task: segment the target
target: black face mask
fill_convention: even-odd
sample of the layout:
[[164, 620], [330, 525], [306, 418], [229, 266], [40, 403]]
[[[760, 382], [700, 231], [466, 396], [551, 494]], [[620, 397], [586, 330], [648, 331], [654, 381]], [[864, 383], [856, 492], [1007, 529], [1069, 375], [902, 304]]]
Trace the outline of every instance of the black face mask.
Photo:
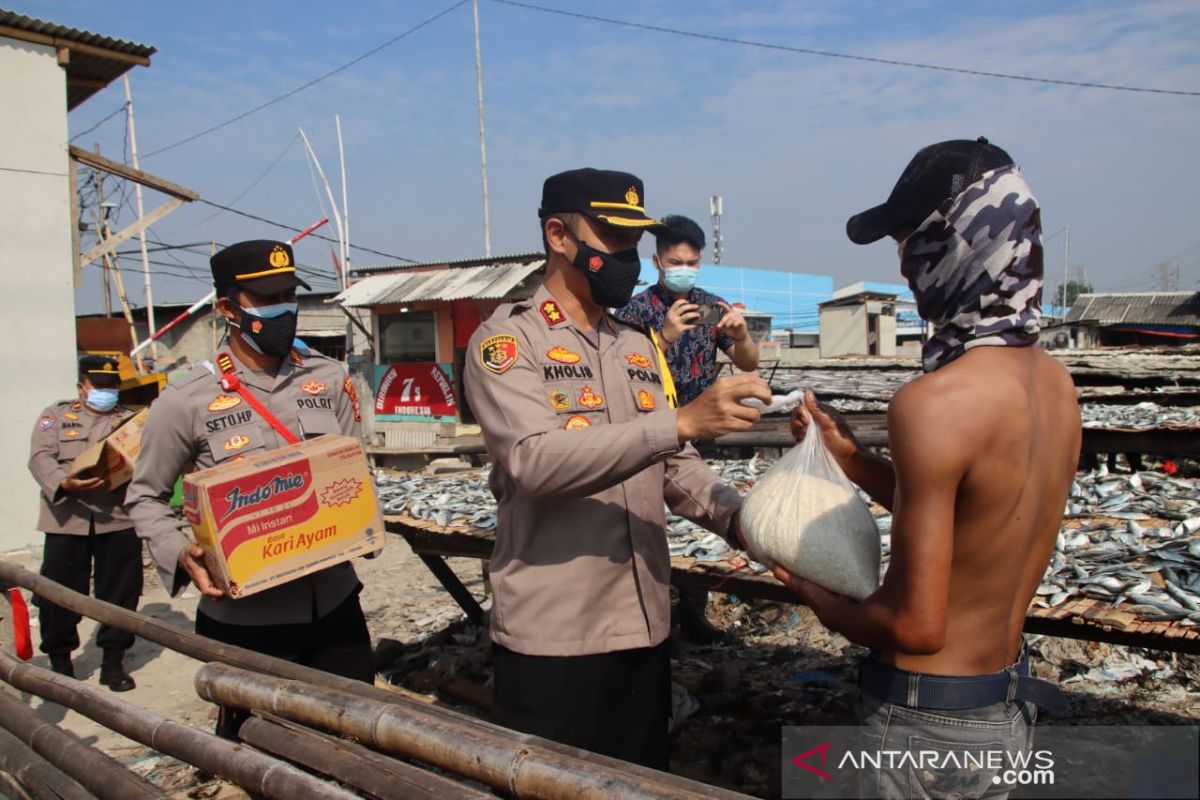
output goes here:
[[242, 309], [241, 323], [229, 322], [239, 328], [243, 336], [252, 347], [265, 355], [281, 358], [287, 356], [291, 351], [295, 338], [298, 317], [296, 312], [288, 312], [270, 317], [258, 317]]
[[611, 308], [622, 308], [629, 303], [641, 272], [641, 264], [636, 247], [611, 253], [603, 253], [578, 240], [578, 252], [572, 264], [586, 275], [592, 294], [593, 301], [599, 305]]

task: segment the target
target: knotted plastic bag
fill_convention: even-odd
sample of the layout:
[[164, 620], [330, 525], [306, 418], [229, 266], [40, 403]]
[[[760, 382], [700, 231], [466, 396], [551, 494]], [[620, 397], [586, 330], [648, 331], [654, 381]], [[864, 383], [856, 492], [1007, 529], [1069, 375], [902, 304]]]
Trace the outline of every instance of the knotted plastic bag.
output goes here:
[[862, 601], [879, 586], [881, 547], [879, 530], [865, 502], [825, 446], [815, 419], [809, 426], [804, 439], [781, 457], [747, 493], [739, 520], [747, 543], [756, 559], [774, 561], [795, 576], [805, 578], [833, 592]]

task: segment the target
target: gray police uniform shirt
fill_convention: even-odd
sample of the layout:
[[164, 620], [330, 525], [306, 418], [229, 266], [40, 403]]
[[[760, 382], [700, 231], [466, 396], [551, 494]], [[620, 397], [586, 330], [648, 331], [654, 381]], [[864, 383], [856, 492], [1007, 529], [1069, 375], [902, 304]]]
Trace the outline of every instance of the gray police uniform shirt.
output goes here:
[[123, 507], [126, 490], [125, 484], [111, 491], [105, 489], [83, 492], [63, 492], [61, 482], [67, 478], [72, 464], [88, 447], [104, 439], [131, 416], [131, 412], [119, 406], [111, 412], [103, 414], [92, 411], [78, 400], [63, 400], [46, 408], [39, 417], [32, 434], [29, 469], [41, 489], [38, 529], [46, 533], [86, 535], [92, 530], [99, 534], [129, 529], [133, 526]]
[[731, 523], [742, 502], [737, 490], [723, 484], [691, 445], [679, 445], [676, 412], [667, 401], [657, 351], [645, 334], [605, 314], [595, 332], [578, 328], [543, 285], [531, 300], [501, 305], [471, 338], [465, 370], [466, 393], [494, 463], [489, 484], [498, 504], [498, 522], [490, 572], [493, 594], [489, 633], [494, 641], [516, 652], [538, 656], [579, 656], [655, 646], [667, 638], [670, 625], [669, 588], [671, 568], [665, 532], [665, 507], [732, 541]]
[[[196, 366], [185, 377], [170, 384], [151, 407], [142, 435], [142, 449], [127, 496], [127, 507], [139, 537], [146, 539], [164, 585], [174, 597], [191, 581], [178, 564], [179, 552], [192, 542], [189, 525], [169, 507], [177, 477], [186, 472], [206, 469], [242, 456], [287, 446], [287, 442], [236, 392], [223, 391], [215, 363]], [[255, 370], [232, 357], [242, 384], [294, 435], [307, 439], [331, 432], [358, 437], [361, 429], [356, 396], [345, 370], [339, 363], [312, 351], [294, 351], [282, 363], [275, 377]], [[361, 587], [351, 563], [345, 562], [241, 599], [202, 597], [198, 609], [212, 619], [229, 624], [256, 625], [309, 623], [326, 615]], [[221, 352], [233, 353], [226, 345]]]

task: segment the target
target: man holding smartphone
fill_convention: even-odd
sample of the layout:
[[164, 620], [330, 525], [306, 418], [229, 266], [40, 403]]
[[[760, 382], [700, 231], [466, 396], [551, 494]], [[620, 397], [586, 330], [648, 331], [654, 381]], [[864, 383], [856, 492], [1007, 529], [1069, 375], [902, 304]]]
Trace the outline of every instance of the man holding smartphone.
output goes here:
[[[657, 335], [675, 384], [678, 404], [681, 408], [697, 398], [715, 382], [718, 374], [717, 349], [726, 353], [737, 368], [751, 373], [758, 367], [758, 344], [750, 337], [745, 318], [721, 298], [696, 286], [705, 240], [704, 232], [696, 222], [686, 217], [671, 214], [662, 219], [663, 227], [655, 231], [656, 251], [653, 260], [660, 277], [657, 283], [631, 299], [630, 303], [614, 313], [618, 319], [653, 330]], [[697, 644], [713, 644], [726, 637], [709, 623], [706, 615], [708, 595], [706, 590], [682, 589], [674, 621], [685, 638]], [[706, 458], [717, 457], [716, 446], [710, 441], [694, 441], [693, 446]]]
[[749, 334], [745, 319], [723, 299], [696, 286], [701, 264], [701, 253], [705, 244], [705, 233], [695, 221], [682, 216], [667, 216], [662, 219], [664, 229], [656, 233], [656, 252], [653, 259], [660, 281], [632, 299], [629, 304], [615, 313], [618, 319], [650, 328], [657, 332], [675, 382], [680, 406], [687, 404], [705, 391], [717, 379], [717, 350], [724, 351], [740, 371], [755, 371], [758, 365], [758, 347]]

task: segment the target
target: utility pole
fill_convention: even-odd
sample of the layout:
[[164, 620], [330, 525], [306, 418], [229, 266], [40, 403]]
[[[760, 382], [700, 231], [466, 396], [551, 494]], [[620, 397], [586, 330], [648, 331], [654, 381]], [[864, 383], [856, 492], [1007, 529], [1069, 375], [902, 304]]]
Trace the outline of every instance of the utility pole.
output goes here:
[[714, 195], [710, 197], [710, 214], [712, 222], [713, 232], [713, 256], [714, 264], [721, 264], [723, 246], [723, 239], [720, 229], [720, 223], [723, 212], [723, 198], [719, 195]]
[[[103, 227], [101, 220], [102, 208], [104, 201], [104, 173], [98, 170], [93, 170], [93, 182], [96, 187], [96, 207], [94, 211], [95, 229], [96, 236], [99, 241], [104, 238]], [[108, 267], [108, 262], [106, 258], [101, 262], [102, 270], [103, 292], [105, 318], [111, 318], [113, 309], [111, 294], [111, 280]], [[94, 150], [98, 155], [100, 151], [99, 144], [94, 144]]]
[[[158, 355], [157, 344], [153, 339], [156, 332], [151, 276], [147, 250], [145, 229], [139, 232], [144, 284], [144, 303], [147, 317], [148, 333], [152, 340], [150, 348], [152, 358], [157, 359]], [[131, 89], [129, 77], [124, 75], [124, 84], [126, 99], [127, 120], [133, 169], [140, 169], [139, 164]], [[135, 182], [135, 194], [136, 210], [139, 221], [144, 215], [142, 184]]]
[[1065, 320], [1067, 313], [1067, 285], [1068, 281], [1069, 249], [1070, 229], [1068, 224], [1064, 229], [1065, 233], [1064, 244], [1063, 268], [1064, 272], [1064, 278], [1062, 288], [1062, 313]]
[[[102, 267], [106, 279], [105, 284], [106, 318], [111, 317], [111, 299], [109, 295], [108, 280], [110, 274], [116, 287], [124, 318], [128, 324], [132, 343], [131, 350], [138, 345], [136, 326], [129, 305], [118, 263], [114, 255], [106, 252], [102, 257]], [[104, 201], [102, 179], [97, 182], [97, 205], [94, 212], [97, 234], [101, 242], [107, 240], [110, 235], [108, 220], [111, 209], [114, 205]], [[139, 355], [136, 362], [140, 371], [143, 362]]]
[[483, 212], [484, 248], [486, 258], [491, 258], [489, 198], [487, 168], [485, 123], [479, 16], [478, 9], [478, 0], [473, 0], [474, 42], [476, 69], [478, 117], [480, 137]]

